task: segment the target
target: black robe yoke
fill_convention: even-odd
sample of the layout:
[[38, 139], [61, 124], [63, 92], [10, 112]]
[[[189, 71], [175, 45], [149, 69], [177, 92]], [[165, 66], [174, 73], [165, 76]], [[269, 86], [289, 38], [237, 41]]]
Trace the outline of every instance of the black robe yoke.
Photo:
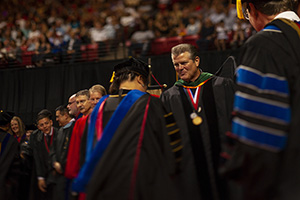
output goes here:
[[[145, 94], [135, 102], [122, 121], [98, 164], [88, 185], [87, 194], [87, 200], [93, 200], [97, 199], [106, 200], [119, 200], [128, 199], [130, 188], [135, 156], [145, 109], [150, 94]], [[174, 166], [172, 161], [174, 158], [169, 144], [170, 140], [166, 130], [166, 125], [164, 117], [165, 111], [159, 98], [151, 97], [142, 144], [134, 193], [134, 199], [153, 200], [159, 200], [176, 199], [173, 186], [169, 175], [174, 172]], [[103, 117], [105, 122], [108, 116], [110, 116], [119, 103], [118, 98], [111, 97], [105, 102]]]
[[230, 130], [230, 114], [232, 109], [233, 95], [234, 94], [233, 83], [231, 79], [213, 76], [211, 79], [201, 86], [200, 97], [198, 104], [198, 108], [196, 112], [202, 119], [202, 123], [198, 126], [193, 124], [190, 115], [194, 110], [190, 99], [189, 99], [182, 86], [174, 86], [162, 93], [161, 98], [168, 111], [173, 113], [177, 124], [181, 131], [181, 136], [183, 140], [183, 151], [182, 170], [180, 174], [176, 176], [174, 180], [176, 184], [178, 194], [181, 199], [200, 199], [207, 200], [226, 199], [224, 190], [226, 189], [218, 174], [218, 168], [220, 163], [221, 143], [221, 139], [226, 131]]

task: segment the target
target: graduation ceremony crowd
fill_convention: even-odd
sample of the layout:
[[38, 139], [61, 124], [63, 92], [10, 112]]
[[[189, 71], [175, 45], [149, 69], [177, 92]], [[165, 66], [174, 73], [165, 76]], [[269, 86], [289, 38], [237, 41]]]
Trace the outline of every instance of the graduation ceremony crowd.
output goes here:
[[123, 49], [127, 52], [125, 56], [147, 55], [151, 54], [151, 41], [160, 38], [193, 36], [200, 39], [197, 43], [202, 51], [211, 50], [222, 50], [239, 47], [254, 31], [249, 22], [236, 19], [236, 8], [226, 0], [216, 0], [212, 1], [206, 0], [191, 1], [175, 0], [163, 0], [159, 1], [151, 0], [104, 0], [61, 0], [43, 1], [27, 0], [26, 2], [18, 0], [12, 1], [4, 0], [0, 7], [0, 67], [13, 67], [24, 60], [26, 56], [33, 54], [31, 61], [33, 66], [40, 67], [57, 63], [71, 63], [84, 61], [83, 54], [87, 52], [88, 46], [98, 46], [98, 52], [95, 56], [103, 59], [109, 57], [111, 51], [118, 49]]
[[[300, 5], [298, 0], [236, 0], [237, 18], [250, 21], [257, 33], [248, 39], [242, 47], [239, 59], [229, 57], [215, 74], [203, 71], [199, 66], [201, 60], [198, 47], [190, 44], [178, 44], [171, 49], [171, 59], [178, 78], [174, 85], [158, 94], [152, 94], [148, 87], [151, 71], [148, 64], [137, 58], [131, 57], [122, 61], [114, 66], [109, 89], [95, 83], [91, 88], [81, 90], [70, 96], [65, 105], [58, 105], [55, 110], [42, 109], [37, 115], [35, 125], [25, 126], [21, 118], [6, 110], [0, 110], [0, 199], [61, 200], [85, 199], [118, 200], [254, 200], [300, 200], [300, 138], [298, 127], [300, 120], [300, 17]], [[54, 128], [54, 117], [59, 126]]]

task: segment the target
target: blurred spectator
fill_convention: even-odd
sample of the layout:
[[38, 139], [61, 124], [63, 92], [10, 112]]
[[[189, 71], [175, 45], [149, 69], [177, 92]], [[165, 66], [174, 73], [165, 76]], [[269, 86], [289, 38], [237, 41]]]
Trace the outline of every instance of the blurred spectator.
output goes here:
[[124, 10], [120, 18], [120, 23], [124, 28], [125, 39], [131, 38], [130, 37], [131, 35], [134, 30], [134, 28], [136, 25], [135, 21], [136, 21], [135, 17], [130, 13], [130, 10], [126, 9], [128, 10]]
[[25, 36], [21, 30], [18, 30], [16, 36], [17, 37], [13, 39], [16, 41], [16, 45], [19, 47], [23, 46], [24, 45], [25, 45], [27, 40]]
[[237, 12], [234, 4], [230, 4], [227, 8], [224, 9], [225, 17], [224, 19], [225, 27], [227, 30], [232, 30], [234, 23], [235, 25], [236, 20]]
[[65, 52], [64, 56], [65, 55], [67, 56], [66, 60], [70, 63], [74, 63], [77, 56], [78, 57], [79, 57], [80, 51], [81, 41], [79, 37], [78, 31], [76, 29], [72, 29], [69, 31], [70, 39], [65, 46], [66, 46]]
[[105, 29], [103, 19], [99, 20], [94, 20], [94, 25], [90, 30], [90, 32], [92, 43], [97, 43], [98, 45], [98, 52], [100, 58], [106, 54], [106, 42], [109, 38], [107, 30]]
[[84, 26], [81, 26], [79, 30], [79, 38], [81, 39], [82, 43], [83, 44], [87, 44], [91, 43], [91, 38], [90, 33], [88, 28]]
[[210, 19], [211, 18], [206, 18], [204, 21], [204, 23], [201, 28], [199, 33], [200, 37], [200, 39], [196, 41], [197, 45], [198, 45], [199, 51], [207, 51], [211, 45], [212, 45], [216, 35], [215, 32], [215, 26]]
[[227, 49], [226, 48], [226, 43], [228, 39], [227, 30], [225, 27], [224, 21], [223, 20], [219, 22], [216, 26], [216, 32], [217, 36], [216, 34], [215, 44], [217, 48], [218, 51], [223, 50]]
[[18, 13], [17, 12], [15, 21], [16, 25], [17, 25], [21, 28], [19, 29], [24, 29], [25, 28], [26, 20], [23, 18], [22, 13]]
[[36, 42], [35, 43], [35, 54], [32, 59], [36, 66], [40, 67], [43, 66], [44, 62], [46, 61], [50, 62], [48, 61], [52, 60], [51, 51], [51, 45], [49, 41], [48, 40], [47, 36], [45, 34], [41, 34], [38, 38]]
[[212, 12], [209, 17], [214, 25], [215, 24], [216, 24], [222, 21], [224, 21], [225, 17], [226, 17], [225, 14], [225, 10], [223, 5], [219, 3], [217, 4], [215, 4], [212, 8]]
[[178, 36], [183, 36], [187, 35], [187, 31], [185, 25], [181, 22], [180, 22], [177, 28], [176, 32]]
[[60, 31], [54, 32], [56, 31], [51, 31], [50, 36], [49, 38], [48, 36], [49, 42], [51, 45], [51, 51], [54, 57], [55, 62], [57, 63], [61, 63], [62, 59], [62, 56], [63, 48], [65, 44], [64, 42], [62, 33]]
[[182, 13], [181, 22], [182, 20], [182, 22], [185, 26], [186, 28], [189, 23], [189, 19], [190, 11], [188, 7], [184, 7]]
[[245, 30], [246, 32], [245, 28], [246, 28], [243, 24], [242, 20], [237, 19], [236, 22], [233, 27], [233, 38], [231, 42], [230, 41], [230, 45], [232, 48], [236, 48], [242, 45], [246, 37], [245, 36]]
[[11, 28], [6, 28], [8, 29], [4, 29], [2, 35], [2, 39], [3, 43], [6, 39], [8, 41], [14, 38], [11, 37]]
[[31, 23], [31, 27], [28, 33], [28, 38], [30, 39], [39, 37], [40, 33], [41, 34], [40, 30], [37, 29], [37, 24], [35, 23]]
[[117, 25], [110, 22], [108, 22], [104, 25], [104, 29], [106, 33], [107, 37], [108, 40], [112, 40], [115, 39], [116, 33], [114, 25]]
[[189, 23], [186, 28], [187, 35], [194, 35], [198, 34], [201, 25], [199, 21], [196, 21], [196, 17], [192, 16], [189, 19]]
[[31, 27], [31, 23], [28, 19], [26, 22], [25, 20], [25, 26], [22, 28], [21, 26], [21, 30], [26, 38], [28, 38], [29, 32]]
[[171, 31], [169, 27], [168, 21], [169, 20], [164, 17], [163, 17], [162, 13], [157, 13], [154, 23], [155, 27], [155, 36], [158, 37], [165, 37], [169, 36], [170, 31]]
[[[172, 1], [168, 0], [156, 1], [151, 0], [143, 1], [139, 0], [117, 1], [113, 0], [107, 1], [97, 0], [91, 1], [81, 0], [69, 1], [65, 0], [39, 1], [29, 0], [25, 3], [19, 0], [12, 0], [0, 5], [0, 39], [2, 42], [8, 39], [13, 39], [18, 47], [27, 48], [28, 51], [35, 51], [36, 37], [45, 33], [48, 37], [58, 62], [62, 61], [58, 55], [62, 53], [62, 49], [66, 50], [66, 46], [71, 38], [68, 30], [73, 29], [77, 30], [82, 44], [89, 44], [96, 41], [105, 42], [106, 46], [99, 45], [100, 49], [108, 51], [114, 51], [132, 36], [139, 28], [141, 21], [154, 21], [152, 29], [156, 37], [166, 37], [190, 35], [194, 35], [198, 28], [197, 20], [202, 26], [202, 19], [209, 17], [215, 25], [223, 20], [228, 31], [232, 31], [236, 15], [236, 8], [226, 0], [204, 0], [200, 1], [196, 0], [186, 1], [180, 0]], [[102, 39], [98, 36], [102, 34], [93, 22], [98, 21], [103, 26], [99, 29], [104, 29]], [[245, 34], [245, 40], [256, 31], [248, 27]], [[191, 18], [195, 19], [196, 23], [190, 22]]]
[[129, 47], [128, 56], [136, 56], [137, 51], [140, 51], [140, 54], [143, 56], [147, 55], [150, 49], [150, 45], [151, 41], [154, 37], [154, 34], [152, 30], [147, 29], [146, 25], [143, 22], [140, 26], [140, 30], [136, 31], [132, 36], [131, 39], [131, 43]]
[[5, 59], [8, 63], [12, 63], [18, 61], [20, 62], [21, 60], [20, 58], [21, 54], [21, 50], [18, 46], [17, 48], [15, 41], [11, 39], [5, 39], [2, 46], [1, 50], [0, 50]]
[[5, 56], [5, 54], [1, 51], [4, 45], [3, 46], [3, 42], [0, 41], [0, 67], [4, 67], [7, 63]]
[[179, 22], [182, 18], [183, 13], [182, 10], [182, 5], [179, 3], [177, 2], [173, 4], [172, 7], [172, 12], [171, 10], [170, 15], [173, 15], [179, 23], [181, 22]]

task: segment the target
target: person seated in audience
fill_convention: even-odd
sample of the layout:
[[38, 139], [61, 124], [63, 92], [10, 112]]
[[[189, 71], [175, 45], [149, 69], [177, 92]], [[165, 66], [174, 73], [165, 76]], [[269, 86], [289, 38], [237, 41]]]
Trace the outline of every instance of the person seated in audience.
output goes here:
[[199, 51], [207, 51], [213, 43], [214, 40], [216, 36], [215, 30], [215, 26], [210, 19], [211, 18], [206, 18], [204, 21], [204, 23], [199, 32], [200, 38], [200, 39], [196, 41], [197, 45], [198, 45]]
[[147, 55], [148, 51], [149, 53], [151, 41], [155, 36], [152, 30], [147, 29], [145, 24], [143, 23], [141, 23], [140, 28], [140, 30], [135, 32], [132, 36], [131, 39], [131, 43], [129, 47], [128, 56], [137, 56], [135, 55], [139, 52], [136, 51], [140, 51], [140, 53], [142, 56]]
[[189, 23], [186, 28], [187, 35], [195, 35], [199, 32], [200, 28], [201, 25], [199, 21], [196, 21], [196, 17], [192, 16], [189, 19]]
[[228, 39], [227, 30], [225, 27], [224, 21], [222, 21], [218, 23], [216, 27], [216, 33], [217, 35], [215, 41], [215, 46], [216, 46], [218, 51], [223, 50], [223, 52], [226, 48], [226, 44]]

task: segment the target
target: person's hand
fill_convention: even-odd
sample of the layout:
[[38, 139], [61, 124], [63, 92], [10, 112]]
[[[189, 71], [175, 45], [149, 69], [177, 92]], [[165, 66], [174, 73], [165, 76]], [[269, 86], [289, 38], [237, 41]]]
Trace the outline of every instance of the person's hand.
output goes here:
[[21, 150], [20, 157], [23, 159], [25, 159], [25, 153], [22, 151]]
[[47, 186], [46, 183], [44, 179], [39, 179], [38, 181], [38, 185], [39, 189], [43, 192], [44, 192], [48, 191], [46, 190]]
[[58, 162], [54, 162], [54, 166], [53, 166], [57, 173], [62, 174], [63, 172], [62, 171], [61, 164]]

